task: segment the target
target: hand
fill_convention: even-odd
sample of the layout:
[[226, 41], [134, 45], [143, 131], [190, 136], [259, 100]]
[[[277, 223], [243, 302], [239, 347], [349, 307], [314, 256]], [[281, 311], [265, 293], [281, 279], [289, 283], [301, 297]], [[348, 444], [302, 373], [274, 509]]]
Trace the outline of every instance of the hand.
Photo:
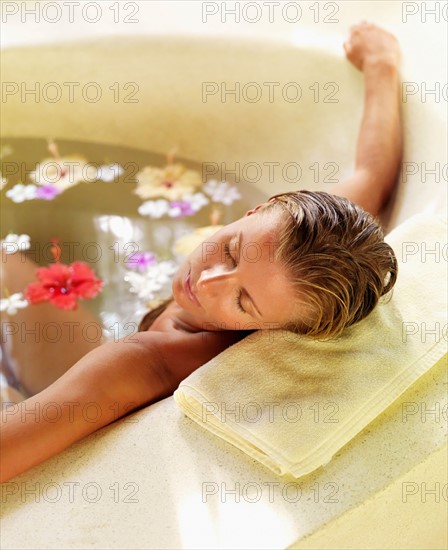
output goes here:
[[374, 24], [363, 21], [361, 23], [350, 27], [350, 35], [347, 41], [343, 44], [348, 60], [359, 70], [364, 71], [368, 65], [379, 64], [383, 64], [398, 67], [400, 59], [400, 52], [398, 42], [394, 35], [380, 28]]

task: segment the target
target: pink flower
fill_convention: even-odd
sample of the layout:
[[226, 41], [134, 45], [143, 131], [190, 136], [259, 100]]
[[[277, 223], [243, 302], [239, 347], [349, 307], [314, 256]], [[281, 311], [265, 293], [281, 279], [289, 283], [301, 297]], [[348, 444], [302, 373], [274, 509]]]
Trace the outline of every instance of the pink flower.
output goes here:
[[170, 210], [169, 215], [176, 218], [194, 215], [196, 212], [192, 207], [190, 203], [186, 201], [170, 201]]
[[140, 271], [145, 271], [151, 265], [156, 263], [155, 255], [151, 252], [137, 252], [130, 255], [126, 262], [129, 266], [136, 268]]
[[38, 187], [37, 186], [36, 194], [36, 198], [41, 199], [47, 200], [51, 200], [55, 198], [55, 196], [61, 193], [61, 190], [52, 185], [48, 184]]

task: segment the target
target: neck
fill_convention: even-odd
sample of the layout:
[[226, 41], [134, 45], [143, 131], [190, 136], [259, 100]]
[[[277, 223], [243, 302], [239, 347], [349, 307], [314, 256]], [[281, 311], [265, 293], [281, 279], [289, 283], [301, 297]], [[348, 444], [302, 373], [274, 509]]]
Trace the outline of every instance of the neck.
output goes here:
[[170, 305], [170, 317], [177, 326], [183, 330], [190, 332], [201, 332], [205, 330], [202, 325], [196, 321], [193, 315], [182, 308], [174, 301]]

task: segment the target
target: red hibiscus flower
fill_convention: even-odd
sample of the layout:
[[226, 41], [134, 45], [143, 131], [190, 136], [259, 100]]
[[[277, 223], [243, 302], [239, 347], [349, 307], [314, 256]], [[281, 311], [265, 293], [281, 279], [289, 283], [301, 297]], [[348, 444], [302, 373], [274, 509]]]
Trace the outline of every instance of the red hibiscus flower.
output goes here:
[[78, 299], [87, 299], [94, 298], [101, 290], [103, 286], [103, 281], [95, 277], [95, 273], [86, 263], [78, 261], [68, 265], [59, 263], [60, 249], [56, 248], [54, 253], [56, 257], [56, 263], [46, 268], [37, 268], [36, 273], [39, 282], [29, 284], [25, 289], [24, 294], [26, 298], [32, 305], [47, 301], [51, 302], [57, 307], [67, 310], [74, 310], [78, 308]]

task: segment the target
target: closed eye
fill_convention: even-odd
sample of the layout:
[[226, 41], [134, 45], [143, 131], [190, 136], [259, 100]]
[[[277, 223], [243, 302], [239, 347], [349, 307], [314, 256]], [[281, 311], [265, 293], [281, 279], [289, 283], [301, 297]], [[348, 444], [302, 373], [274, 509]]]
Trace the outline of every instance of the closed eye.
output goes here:
[[234, 267], [236, 267], [237, 263], [230, 253], [230, 250], [229, 243], [227, 243], [224, 245], [224, 249], [226, 258], [229, 258], [232, 262]]
[[[227, 259], [228, 257], [232, 262], [234, 267], [236, 267], [237, 263], [230, 253], [230, 250], [229, 243], [224, 244], [224, 248], [225, 254]], [[242, 290], [240, 289], [236, 298], [235, 302], [239, 310], [244, 313], [247, 313], [245, 309], [242, 306], [241, 300], [242, 294]]]

